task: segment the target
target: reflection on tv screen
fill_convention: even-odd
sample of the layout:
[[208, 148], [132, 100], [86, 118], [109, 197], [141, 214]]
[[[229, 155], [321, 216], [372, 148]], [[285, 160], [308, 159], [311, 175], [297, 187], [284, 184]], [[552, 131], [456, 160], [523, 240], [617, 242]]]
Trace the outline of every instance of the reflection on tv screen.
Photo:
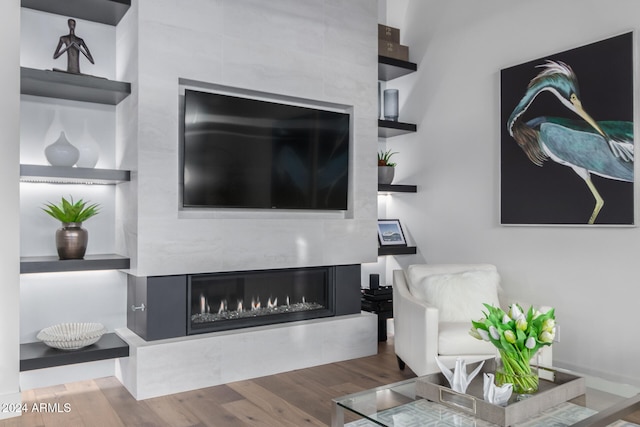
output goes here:
[[347, 210], [350, 115], [344, 113], [205, 92], [185, 90], [183, 166], [183, 206], [188, 207], [231, 207], [235, 208]]

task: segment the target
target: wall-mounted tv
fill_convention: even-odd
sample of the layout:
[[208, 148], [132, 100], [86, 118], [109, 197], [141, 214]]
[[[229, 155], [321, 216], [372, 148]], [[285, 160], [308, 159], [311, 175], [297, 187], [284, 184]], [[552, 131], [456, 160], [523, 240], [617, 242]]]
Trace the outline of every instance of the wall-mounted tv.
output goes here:
[[346, 112], [334, 111], [217, 93], [185, 89], [184, 99], [182, 169], [184, 207], [275, 209], [346, 210], [348, 198], [350, 115]]

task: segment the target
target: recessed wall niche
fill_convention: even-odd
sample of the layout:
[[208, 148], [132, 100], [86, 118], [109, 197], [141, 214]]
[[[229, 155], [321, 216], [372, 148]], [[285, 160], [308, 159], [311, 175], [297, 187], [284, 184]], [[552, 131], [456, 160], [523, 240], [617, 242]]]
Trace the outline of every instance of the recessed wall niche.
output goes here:
[[[35, 69], [48, 70], [55, 68], [66, 69], [66, 55], [61, 56], [57, 59], [52, 58], [60, 37], [69, 33], [67, 20], [71, 17], [25, 8], [21, 8], [20, 58], [21, 66]], [[116, 31], [114, 26], [89, 21], [81, 19], [77, 19], [75, 34], [84, 40], [90, 51], [94, 60], [95, 64], [91, 63], [83, 57], [80, 60], [80, 69], [82, 73], [114, 80], [115, 76], [115, 43]]]

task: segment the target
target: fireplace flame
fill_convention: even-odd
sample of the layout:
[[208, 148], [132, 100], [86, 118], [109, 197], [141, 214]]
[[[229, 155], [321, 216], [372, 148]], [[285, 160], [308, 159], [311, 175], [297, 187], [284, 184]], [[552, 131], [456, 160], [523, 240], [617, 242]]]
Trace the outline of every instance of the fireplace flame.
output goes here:
[[[286, 313], [311, 310], [315, 310], [317, 306], [322, 307], [319, 303], [307, 303], [304, 294], [299, 301], [297, 296], [294, 296], [292, 301], [290, 295], [282, 296], [269, 295], [267, 300], [262, 303], [259, 296], [252, 296], [250, 302], [243, 299], [237, 299], [237, 305], [234, 310], [233, 306], [229, 307], [229, 300], [223, 297], [219, 299], [205, 292], [201, 292], [198, 299], [193, 303], [197, 304], [192, 315], [201, 320], [196, 323], [201, 323], [227, 319], [234, 319], [269, 315], [271, 314]], [[278, 305], [279, 298], [285, 303]], [[208, 301], [211, 296], [212, 300]]]
[[204, 295], [204, 294], [201, 293], [200, 296], [200, 313], [205, 315], [207, 306], [207, 301]]

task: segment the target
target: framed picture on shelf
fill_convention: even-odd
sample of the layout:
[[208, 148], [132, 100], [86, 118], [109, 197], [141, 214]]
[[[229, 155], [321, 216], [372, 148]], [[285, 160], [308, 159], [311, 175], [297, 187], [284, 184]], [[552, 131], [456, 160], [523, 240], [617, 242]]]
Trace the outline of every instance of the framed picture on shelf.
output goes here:
[[378, 222], [378, 237], [380, 246], [408, 246], [404, 236], [400, 222], [398, 219], [380, 219]]

